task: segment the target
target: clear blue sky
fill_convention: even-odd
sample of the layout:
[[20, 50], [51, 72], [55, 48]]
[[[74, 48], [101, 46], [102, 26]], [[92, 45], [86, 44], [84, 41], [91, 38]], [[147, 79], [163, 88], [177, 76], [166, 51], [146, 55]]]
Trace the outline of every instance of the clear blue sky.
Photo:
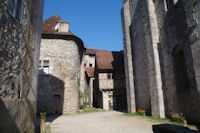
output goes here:
[[86, 43], [87, 47], [89, 48], [102, 49], [106, 49], [114, 51], [118, 51], [123, 49], [122, 33], [121, 20], [121, 15], [120, 11], [122, 6], [122, 0], [45, 0], [44, 13], [43, 19], [46, 19], [56, 14], [60, 15], [62, 19], [68, 21], [70, 24], [70, 31], [82, 39], [84, 43]]

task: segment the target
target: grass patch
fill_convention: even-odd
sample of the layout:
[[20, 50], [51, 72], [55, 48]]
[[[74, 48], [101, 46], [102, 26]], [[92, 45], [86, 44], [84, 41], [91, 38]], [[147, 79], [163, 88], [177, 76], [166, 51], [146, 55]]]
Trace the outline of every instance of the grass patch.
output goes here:
[[184, 123], [179, 122], [171, 121], [171, 119], [167, 118], [161, 118], [150, 116], [143, 116], [137, 113], [126, 113], [125, 116], [136, 116], [144, 118], [157, 122], [164, 122], [169, 123], [174, 125], [183, 126], [184, 126]]
[[85, 113], [96, 112], [100, 112], [105, 111], [103, 109], [99, 108], [83, 108], [83, 109], [78, 112], [81, 113]]

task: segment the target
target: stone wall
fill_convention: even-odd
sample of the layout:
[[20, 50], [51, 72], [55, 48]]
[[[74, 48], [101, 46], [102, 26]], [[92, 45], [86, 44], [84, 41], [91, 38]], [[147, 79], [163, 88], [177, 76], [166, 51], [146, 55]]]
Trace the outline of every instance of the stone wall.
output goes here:
[[79, 84], [80, 64], [82, 60], [82, 56], [81, 53], [83, 53], [83, 49], [78, 49], [80, 48], [82, 44], [77, 43], [77, 41], [72, 38], [67, 40], [59, 39], [43, 38], [41, 42], [40, 59], [41, 61], [48, 60], [49, 62], [49, 74], [47, 75], [43, 74], [39, 76], [39, 81], [38, 104], [38, 112], [42, 111], [46, 111], [48, 113], [59, 113], [66, 114], [73, 113], [77, 111], [79, 107], [79, 96], [78, 98]]
[[0, 126], [1, 132], [28, 132], [32, 133], [35, 132], [36, 107], [37, 97], [37, 76], [39, 54], [42, 17], [43, 15], [43, 0], [39, 1], [40, 0], [33, 1], [25, 0], [23, 4], [24, 4], [24, 8], [21, 22], [19, 22], [13, 17], [9, 13], [6, 8], [6, 0], [2, 0], [0, 3], [0, 45], [1, 43], [0, 52], [0, 107]]
[[136, 111], [135, 98], [134, 81], [133, 70], [132, 53], [131, 48], [130, 31], [129, 29], [131, 24], [131, 18], [129, 0], [123, 0], [123, 8], [121, 10], [122, 27], [123, 33], [124, 51], [124, 63], [125, 69], [126, 83], [127, 101], [127, 108], [128, 112], [132, 113]]
[[[200, 112], [198, 111], [200, 97], [199, 90], [199, 62], [198, 64], [199, 56], [199, 23], [200, 17], [199, 12], [200, 2], [196, 0], [192, 1], [183, 0], [173, 1], [170, 5], [169, 1], [155, 1], [151, 0], [141, 1], [129, 0], [129, 7], [131, 21], [130, 28], [130, 35], [132, 54], [132, 60], [133, 64], [136, 101], [136, 105], [137, 109], [141, 108], [145, 109], [149, 112], [151, 111], [152, 115], [163, 117], [165, 115], [169, 117], [174, 113], [178, 113], [183, 112], [189, 122], [200, 122], [199, 117]], [[126, 33], [127, 31], [126, 26], [123, 26], [124, 30], [124, 48], [128, 48], [126, 40], [129, 38]], [[123, 25], [127, 24], [127, 20], [123, 21]], [[126, 18], [125, 14], [122, 14], [122, 18]]]

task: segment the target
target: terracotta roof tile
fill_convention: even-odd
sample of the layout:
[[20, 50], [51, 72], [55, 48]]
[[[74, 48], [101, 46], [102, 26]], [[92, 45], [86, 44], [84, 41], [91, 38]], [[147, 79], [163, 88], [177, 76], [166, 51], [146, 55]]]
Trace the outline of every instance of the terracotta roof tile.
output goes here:
[[94, 55], [98, 52], [104, 52], [109, 50], [99, 49], [86, 49], [86, 54]]
[[56, 24], [60, 21], [63, 21], [59, 15], [54, 15], [56, 16], [52, 16], [52, 17], [47, 19], [43, 21], [42, 28], [42, 32], [43, 34], [48, 33], [55, 33], [55, 28]]
[[94, 77], [94, 71], [95, 69], [91, 67], [87, 67], [86, 70], [86, 74], [87, 72], [88, 77]]
[[97, 69], [98, 69], [107, 70], [105, 69], [114, 70], [114, 69], [117, 70], [124, 69], [124, 61], [123, 52], [115, 52], [106, 51], [102, 52], [97, 52], [96, 55]]

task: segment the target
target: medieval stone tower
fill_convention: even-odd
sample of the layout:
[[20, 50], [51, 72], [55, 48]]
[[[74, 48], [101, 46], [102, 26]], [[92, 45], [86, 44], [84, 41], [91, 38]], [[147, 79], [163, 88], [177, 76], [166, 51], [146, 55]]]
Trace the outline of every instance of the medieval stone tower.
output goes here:
[[[129, 112], [133, 112], [137, 109], [145, 109], [149, 114], [160, 117], [171, 116], [171, 114], [178, 112], [183, 112], [188, 121], [196, 122], [200, 122], [200, 112], [198, 108], [200, 107], [200, 63], [199, 61], [200, 57], [200, 50], [199, 43], [200, 39], [199, 35], [200, 31], [199, 29], [200, 25], [200, 1], [196, 0], [160, 0], [156, 1], [152, 0], [123, 0], [122, 19], [124, 39], [124, 48], [126, 76], [126, 81], [128, 97], [128, 108]], [[195, 111], [195, 115], [191, 113]]]

